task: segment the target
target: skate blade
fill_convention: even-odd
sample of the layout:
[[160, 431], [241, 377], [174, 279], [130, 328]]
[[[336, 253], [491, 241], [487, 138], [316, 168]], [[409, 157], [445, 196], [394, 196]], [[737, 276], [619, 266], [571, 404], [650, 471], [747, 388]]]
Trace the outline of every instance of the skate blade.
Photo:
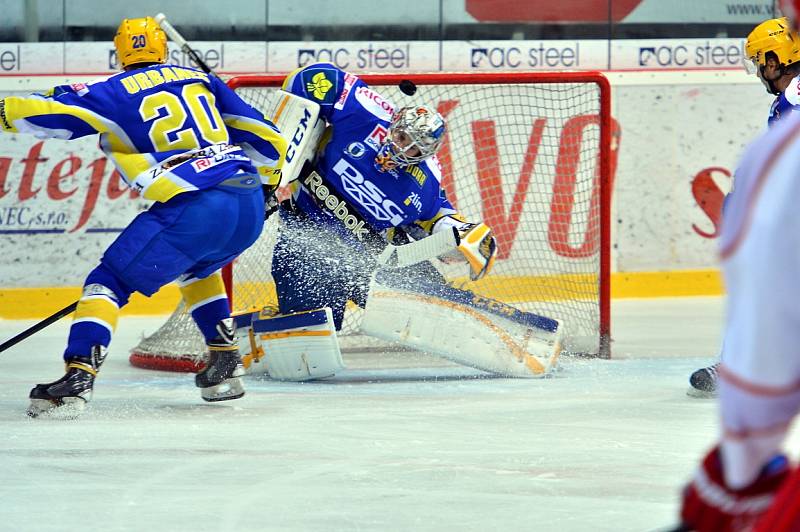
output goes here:
[[78, 417], [85, 409], [87, 401], [81, 398], [74, 397], [59, 400], [37, 399], [32, 399], [27, 411], [27, 415], [32, 418], [43, 417], [55, 419], [73, 419]]
[[227, 379], [218, 385], [205, 388], [201, 388], [201, 396], [203, 400], [210, 402], [215, 402], [238, 399], [242, 397], [245, 393], [244, 387], [241, 378], [235, 377]]
[[690, 386], [687, 390], [686, 395], [695, 398], [708, 399], [712, 399], [717, 397], [717, 391], [707, 391], [699, 390]]

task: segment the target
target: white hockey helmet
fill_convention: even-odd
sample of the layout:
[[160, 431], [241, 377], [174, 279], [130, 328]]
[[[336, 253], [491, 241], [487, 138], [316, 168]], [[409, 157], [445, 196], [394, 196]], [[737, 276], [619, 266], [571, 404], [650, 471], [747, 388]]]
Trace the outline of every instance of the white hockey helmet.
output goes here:
[[429, 106], [422, 105], [401, 108], [393, 114], [386, 139], [378, 152], [378, 163], [382, 159], [390, 161], [396, 165], [405, 166], [418, 163], [434, 155], [442, 146], [446, 130], [444, 118], [439, 113]]

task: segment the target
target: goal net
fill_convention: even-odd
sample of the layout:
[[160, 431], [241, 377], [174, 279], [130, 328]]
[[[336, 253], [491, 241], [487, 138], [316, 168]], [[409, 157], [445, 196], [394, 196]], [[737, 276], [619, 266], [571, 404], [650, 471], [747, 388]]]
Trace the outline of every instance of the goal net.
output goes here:
[[[442, 184], [450, 200], [470, 221], [483, 221], [492, 228], [498, 243], [498, 256], [492, 273], [478, 282], [469, 281], [465, 267], [442, 267], [447, 278], [459, 288], [564, 322], [567, 352], [609, 357], [610, 322], [609, 301], [610, 196], [614, 154], [609, 84], [600, 73], [439, 73], [435, 74], [361, 75], [362, 79], [397, 106], [427, 104], [437, 109], [447, 120], [448, 132], [445, 144], [438, 154], [443, 173]], [[196, 371], [203, 363], [205, 344], [191, 317], [179, 306], [160, 328], [134, 348], [129, 359], [135, 366], [172, 371]], [[266, 222], [262, 237], [227, 269], [233, 311], [277, 307], [274, 285], [270, 276], [272, 250], [281, 223], [275, 214]], [[258, 109], [264, 110], [273, 92], [283, 82], [282, 76], [241, 76], [227, 82], [246, 101]], [[348, 309], [340, 339], [344, 351], [388, 350], [392, 347], [358, 333], [362, 310], [352, 304]], [[397, 85], [406, 79], [417, 85], [416, 95], [408, 96]]]

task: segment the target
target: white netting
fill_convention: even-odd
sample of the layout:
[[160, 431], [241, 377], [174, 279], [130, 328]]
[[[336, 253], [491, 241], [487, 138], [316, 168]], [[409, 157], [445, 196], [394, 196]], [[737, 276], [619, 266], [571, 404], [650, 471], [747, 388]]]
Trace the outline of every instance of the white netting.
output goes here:
[[[492, 274], [477, 283], [452, 276], [465, 274], [465, 267], [445, 272], [457, 285], [526, 310], [564, 320], [571, 350], [596, 354], [600, 348], [600, 122], [600, 86], [596, 83], [585, 81], [463, 84], [459, 81], [424, 85], [412, 76], [406, 76], [420, 85], [415, 96], [406, 96], [394, 85], [384, 85], [371, 79], [369, 84], [397, 105], [426, 104], [435, 107], [447, 118], [448, 136], [440, 155], [444, 177], [443, 185], [450, 199], [469, 220], [483, 220], [492, 228], [498, 240], [499, 256]], [[267, 222], [261, 239], [238, 259], [233, 268], [233, 300], [236, 311], [275, 305], [274, 289], [269, 276], [272, 250], [277, 235], [278, 215]], [[203, 352], [203, 341], [192, 320], [179, 308], [155, 334], [143, 340], [133, 353], [167, 357], [196, 356]], [[349, 307], [341, 337], [343, 349], [385, 349], [386, 345], [358, 334], [361, 309]], [[256, 108], [264, 109], [277, 80], [265, 77], [262, 86], [239, 88], [236, 92]]]

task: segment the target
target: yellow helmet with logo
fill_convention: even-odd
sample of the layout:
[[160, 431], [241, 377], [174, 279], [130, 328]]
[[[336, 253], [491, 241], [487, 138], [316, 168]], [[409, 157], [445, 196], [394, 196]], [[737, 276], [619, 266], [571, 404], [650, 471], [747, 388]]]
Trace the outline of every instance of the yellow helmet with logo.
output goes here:
[[766, 65], [766, 56], [769, 51], [775, 53], [781, 65], [786, 66], [797, 63], [800, 59], [800, 38], [792, 30], [787, 17], [766, 20], [755, 27], [749, 35], [745, 44], [745, 57], [750, 60], [755, 67]]
[[120, 64], [122, 68], [139, 63], [165, 63], [167, 55], [167, 36], [152, 16], [143, 18], [124, 19], [121, 23], [114, 38], [114, 44]]

